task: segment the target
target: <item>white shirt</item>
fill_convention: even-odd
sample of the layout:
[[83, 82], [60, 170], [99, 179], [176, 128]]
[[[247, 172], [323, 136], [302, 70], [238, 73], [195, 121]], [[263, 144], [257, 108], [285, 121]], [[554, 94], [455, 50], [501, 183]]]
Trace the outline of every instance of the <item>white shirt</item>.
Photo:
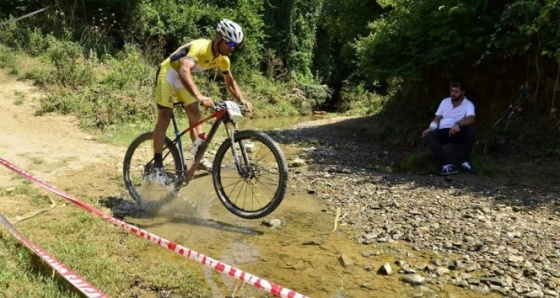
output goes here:
[[469, 116], [475, 116], [475, 108], [473, 103], [465, 97], [464, 98], [459, 106], [455, 107], [453, 106], [451, 97], [448, 97], [442, 100], [435, 115], [438, 116], [442, 116], [442, 120], [441, 118], [438, 129], [451, 128], [455, 123], [460, 121], [464, 119]]

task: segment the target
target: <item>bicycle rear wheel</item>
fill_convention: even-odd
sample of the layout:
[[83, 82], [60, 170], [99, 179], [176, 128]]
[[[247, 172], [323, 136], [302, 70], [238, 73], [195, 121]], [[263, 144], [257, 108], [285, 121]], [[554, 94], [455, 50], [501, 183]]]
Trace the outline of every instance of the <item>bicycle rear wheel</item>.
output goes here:
[[153, 132], [146, 132], [137, 137], [129, 146], [125, 155], [123, 166], [123, 176], [125, 185], [128, 191], [139, 207], [141, 211], [148, 212], [157, 212], [163, 204], [167, 203], [175, 197], [181, 185], [179, 177], [182, 172], [181, 165], [180, 155], [177, 148], [169, 138], [165, 138], [166, 147], [163, 152], [163, 162], [166, 172], [167, 179], [163, 183], [154, 179], [153, 160]]
[[[274, 211], [279, 205], [283, 199], [286, 191], [288, 175], [288, 170], [285, 158], [277, 144], [267, 135], [259, 131], [248, 130], [235, 132], [234, 149], [240, 159], [242, 168], [246, 175], [240, 175], [235, 162], [230, 139], [225, 140], [217, 151], [214, 161], [212, 176], [215, 190], [222, 204], [231, 212], [237, 216], [247, 219], [255, 219], [263, 217]], [[249, 160], [247, 164], [243, 158], [241, 148], [244, 148]]]

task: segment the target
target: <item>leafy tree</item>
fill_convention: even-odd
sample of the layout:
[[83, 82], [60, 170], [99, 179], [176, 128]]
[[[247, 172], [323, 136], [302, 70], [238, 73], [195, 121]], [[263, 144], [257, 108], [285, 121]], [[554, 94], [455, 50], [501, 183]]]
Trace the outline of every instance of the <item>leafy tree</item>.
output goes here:
[[[453, 77], [472, 78], [471, 86], [480, 85], [479, 78], [485, 76], [508, 81], [496, 94], [507, 97], [511, 96], [511, 91], [504, 92], [509, 89], [516, 89], [533, 78], [518, 75], [520, 67], [524, 68], [523, 73], [534, 72], [536, 78], [547, 71], [547, 66], [557, 69], [557, 55], [560, 41], [557, 37], [560, 30], [558, 19], [560, 5], [555, 1], [542, 0], [492, 1], [473, 1], [456, 0], [434, 1], [394, 0], [383, 3], [391, 10], [388, 14], [370, 24], [370, 34], [355, 43], [360, 57], [360, 70], [371, 80], [387, 80], [393, 78], [403, 78], [404, 82], [435, 86], [429, 82], [437, 81], [439, 85]], [[492, 91], [483, 91], [484, 95], [491, 95]], [[504, 78], [502, 74], [510, 71], [509, 75]], [[495, 83], [482, 89], [495, 87]], [[546, 58], [553, 63], [545, 63]], [[527, 64], [527, 57], [532, 57]]]
[[[364, 79], [364, 74], [359, 72], [359, 68], [356, 49], [353, 45], [356, 39], [368, 34], [367, 24], [371, 22], [385, 11], [374, 1], [346, 0], [333, 0], [325, 2], [319, 21], [317, 36], [317, 42], [314, 53], [313, 68], [316, 75], [334, 91], [326, 104], [332, 108], [337, 108], [341, 99], [340, 95], [344, 86], [351, 88], [361, 83]], [[373, 89], [374, 84], [369, 82], [368, 86]]]
[[[459, 0], [429, 1], [406, 0], [389, 0], [381, 2], [390, 12], [369, 24], [370, 33], [355, 43], [359, 58], [360, 72], [366, 75], [369, 80], [391, 82], [396, 92], [387, 107], [394, 106], [394, 116], [415, 107], [424, 107], [424, 111], [418, 109], [404, 117], [392, 117], [402, 123], [413, 114], [431, 115], [440, 99], [447, 94], [447, 83], [452, 79], [460, 79], [467, 82], [469, 98], [474, 99], [480, 121], [478, 125], [483, 135], [499, 127], [516, 127], [520, 139], [544, 147], [551, 147], [550, 138], [542, 138], [531, 132], [521, 133], [522, 127], [532, 119], [538, 130], [557, 136], [560, 120], [555, 101], [560, 76], [559, 51], [560, 9], [558, 1], [548, 0], [473, 1]], [[542, 119], [543, 113], [549, 114], [548, 127]]]
[[27, 10], [30, 5], [31, 1], [27, 0], [4, 0], [0, 2], [0, 22], [10, 17], [17, 17], [24, 14]]
[[[557, 87], [560, 71], [560, 5], [559, 1], [543, 0], [520, 0], [506, 5], [499, 21], [495, 26], [495, 31], [492, 35], [486, 52], [481, 58], [481, 64], [489, 56], [494, 56], [498, 55], [508, 60], [525, 65], [526, 70], [525, 81], [532, 86], [533, 93], [529, 101], [529, 107], [535, 109], [543, 106], [547, 109], [548, 98], [554, 97]], [[550, 113], [555, 109], [553, 101]]]
[[263, 23], [259, 16], [263, 0], [214, 1], [188, 0], [158, 0], [154, 1], [142, 1], [131, 14], [136, 21], [130, 24], [130, 29], [127, 38], [141, 44], [149, 45], [151, 43], [157, 46], [164, 46], [164, 52], [162, 56], [169, 54], [181, 45], [193, 39], [202, 38], [213, 38], [216, 33], [215, 29], [218, 22], [223, 18], [228, 18], [240, 24], [243, 28], [245, 35], [243, 45], [240, 50], [241, 54], [234, 55], [232, 59], [237, 60], [233, 65], [246, 72], [251, 72], [257, 67], [262, 55], [261, 50], [258, 45], [261, 43]]
[[370, 24], [370, 34], [357, 42], [356, 46], [360, 55], [361, 70], [373, 79], [385, 79], [389, 77], [401, 77], [417, 80], [423, 79], [422, 75], [423, 71], [435, 66], [443, 73], [455, 71], [456, 67], [465, 62], [474, 64], [480, 56], [488, 41], [488, 37], [493, 30], [493, 21], [497, 15], [496, 10], [491, 9], [485, 1], [432, 1], [396, 0], [390, 1], [390, 11], [386, 16], [375, 21]]
[[282, 58], [283, 64], [287, 69], [291, 78], [296, 78], [303, 81], [312, 81], [313, 77], [311, 69], [311, 65], [313, 57], [313, 51], [315, 46], [316, 30], [322, 5], [324, 0], [283, 0], [279, 1], [267, 1], [263, 18], [266, 25], [265, 29], [266, 35], [264, 42], [265, 49], [273, 49], [274, 54]]

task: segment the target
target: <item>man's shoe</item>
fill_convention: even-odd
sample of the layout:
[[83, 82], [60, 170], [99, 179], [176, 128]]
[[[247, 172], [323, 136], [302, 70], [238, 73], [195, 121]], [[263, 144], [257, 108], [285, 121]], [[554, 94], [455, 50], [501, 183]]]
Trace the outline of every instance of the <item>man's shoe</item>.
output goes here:
[[208, 172], [212, 172], [213, 164], [209, 161], [206, 159], [202, 159], [199, 164], [198, 166], [198, 170], [204, 170]]
[[462, 170], [468, 173], [475, 174], [473, 173], [477, 173], [476, 172], [473, 166], [467, 161], [466, 161], [461, 164], [461, 166]]
[[172, 183], [172, 179], [170, 178], [166, 172], [164, 167], [154, 167], [153, 169], [153, 173], [151, 178], [152, 182], [162, 185], [168, 185]]
[[443, 166], [441, 172], [440, 170], [440, 175], [441, 175], [445, 176], [455, 174], [459, 172], [453, 164], [447, 164]]

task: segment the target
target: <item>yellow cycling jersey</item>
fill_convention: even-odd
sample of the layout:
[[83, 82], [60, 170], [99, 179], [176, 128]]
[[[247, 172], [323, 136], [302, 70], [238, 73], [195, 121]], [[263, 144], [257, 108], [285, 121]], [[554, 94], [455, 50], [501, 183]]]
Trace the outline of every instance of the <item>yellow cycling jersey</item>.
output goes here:
[[175, 71], [179, 71], [180, 65], [180, 60], [184, 58], [188, 58], [195, 62], [195, 66], [192, 71], [194, 72], [198, 72], [209, 69], [218, 68], [223, 72], [228, 72], [230, 68], [230, 61], [228, 56], [219, 55], [218, 57], [214, 57], [212, 51], [212, 40], [202, 39], [194, 40], [178, 49], [167, 58], [161, 65], [168, 63]]
[[182, 102], [185, 107], [197, 101], [184, 87], [179, 77], [178, 73], [181, 64], [180, 59], [190, 59], [196, 64], [191, 72], [198, 72], [209, 69], [219, 68], [222, 72], [228, 74], [230, 67], [230, 61], [228, 56], [222, 56], [214, 57], [212, 51], [212, 40], [200, 39], [191, 42], [179, 48], [160, 64], [156, 77], [156, 90], [155, 95], [158, 106], [165, 108], [173, 108], [173, 97], [177, 97], [177, 101]]

